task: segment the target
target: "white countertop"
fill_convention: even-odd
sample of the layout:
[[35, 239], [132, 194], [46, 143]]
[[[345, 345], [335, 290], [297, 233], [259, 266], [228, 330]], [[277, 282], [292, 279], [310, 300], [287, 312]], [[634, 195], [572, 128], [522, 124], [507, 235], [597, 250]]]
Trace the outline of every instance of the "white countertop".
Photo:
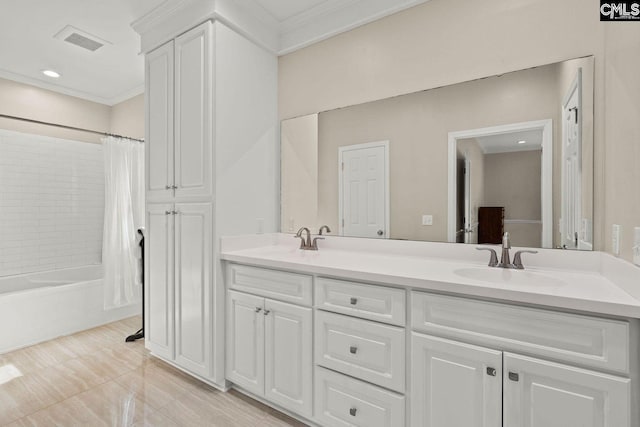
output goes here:
[[[331, 238], [319, 242], [320, 251], [306, 251], [298, 249], [299, 242], [292, 240], [291, 235], [273, 234], [227, 238], [222, 239], [220, 256], [223, 260], [291, 271], [406, 287], [414, 289], [488, 298], [510, 302], [540, 305], [555, 308], [577, 310], [595, 314], [640, 318], [640, 268], [603, 253], [553, 250], [539, 250], [538, 254], [523, 254], [524, 271], [496, 269], [487, 266], [488, 252], [475, 252], [475, 246], [424, 242], [376, 241], [365, 239]], [[470, 269], [477, 273], [496, 275], [505, 281], [487, 281], [466, 277], [460, 273]], [[535, 280], [525, 280], [533, 276]]]

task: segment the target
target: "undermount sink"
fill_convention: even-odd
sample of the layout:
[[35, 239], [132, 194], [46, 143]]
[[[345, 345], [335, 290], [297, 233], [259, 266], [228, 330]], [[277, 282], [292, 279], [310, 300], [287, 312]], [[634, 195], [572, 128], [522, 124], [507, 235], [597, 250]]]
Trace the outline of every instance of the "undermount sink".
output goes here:
[[551, 276], [525, 270], [506, 269], [502, 268], [488, 267], [482, 268], [476, 267], [474, 268], [465, 268], [453, 270], [455, 274], [462, 277], [489, 283], [533, 286], [542, 287], [559, 287], [567, 284], [566, 282]]

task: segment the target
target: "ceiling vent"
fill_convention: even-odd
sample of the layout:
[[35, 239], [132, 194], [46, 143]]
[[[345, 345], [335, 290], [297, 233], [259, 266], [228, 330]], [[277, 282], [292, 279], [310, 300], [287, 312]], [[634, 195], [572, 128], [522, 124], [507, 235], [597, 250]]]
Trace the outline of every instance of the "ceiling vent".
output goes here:
[[67, 42], [93, 52], [100, 48], [106, 44], [111, 44], [110, 42], [88, 33], [70, 25], [68, 25], [56, 34], [54, 38]]

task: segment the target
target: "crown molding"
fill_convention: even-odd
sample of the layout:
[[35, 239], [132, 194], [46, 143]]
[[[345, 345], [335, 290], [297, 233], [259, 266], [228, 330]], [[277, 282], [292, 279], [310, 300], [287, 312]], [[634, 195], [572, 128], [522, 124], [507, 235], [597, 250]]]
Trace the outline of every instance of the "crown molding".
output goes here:
[[109, 106], [112, 106], [144, 92], [144, 85], [132, 89], [124, 92], [114, 97], [108, 98], [69, 88], [65, 86], [43, 81], [38, 79], [15, 73], [6, 70], [0, 69], [0, 78], [25, 84], [65, 95]]
[[145, 90], [145, 85], [143, 84], [126, 91], [121, 93], [121, 94], [116, 96], [109, 99], [109, 103], [106, 105], [112, 106], [128, 100], [136, 96], [143, 94]]
[[252, 0], [167, 0], [156, 8], [132, 23], [132, 27], [141, 36], [141, 52], [146, 53], [207, 20], [218, 20], [224, 23], [255, 43], [269, 51], [276, 53], [278, 48], [278, 37], [277, 22], [272, 18]]
[[257, 3], [253, 0], [167, 0], [132, 24], [133, 29], [141, 35], [141, 51], [147, 53], [180, 34], [209, 19], [219, 20], [232, 28], [250, 40], [277, 55], [283, 55], [409, 8], [424, 3], [429, 0], [330, 0], [285, 20], [279, 22]]
[[423, 3], [430, 0], [404, 0], [400, 1], [380, 0], [357, 0], [341, 1], [333, 0], [288, 19], [282, 22], [280, 26], [278, 55], [284, 55], [345, 32]]

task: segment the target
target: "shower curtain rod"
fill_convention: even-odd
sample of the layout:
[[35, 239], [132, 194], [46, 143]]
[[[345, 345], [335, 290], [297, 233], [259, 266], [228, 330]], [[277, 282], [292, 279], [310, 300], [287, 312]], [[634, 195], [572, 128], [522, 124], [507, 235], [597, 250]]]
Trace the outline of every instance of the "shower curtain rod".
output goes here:
[[143, 143], [145, 139], [134, 138], [115, 134], [82, 128], [70, 126], [54, 123], [47, 122], [31, 119], [15, 116], [0, 114], [0, 118], [4, 118], [22, 121], [31, 123], [57, 127], [65, 129], [85, 132], [100, 135], [117, 137], [121, 138], [125, 138]]

